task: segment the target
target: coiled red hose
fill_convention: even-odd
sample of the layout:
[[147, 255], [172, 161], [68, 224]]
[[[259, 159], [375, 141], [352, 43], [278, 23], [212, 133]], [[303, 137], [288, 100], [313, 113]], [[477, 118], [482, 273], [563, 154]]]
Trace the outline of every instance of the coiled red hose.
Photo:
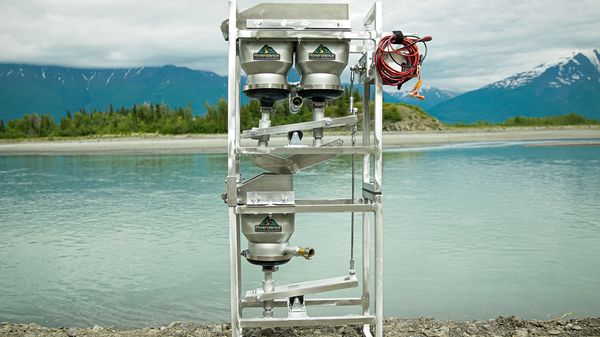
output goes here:
[[[415, 77], [419, 77], [421, 65], [426, 56], [427, 47], [425, 42], [431, 41], [432, 37], [428, 36], [421, 38], [412, 35], [402, 36], [400, 41], [396, 41], [400, 38], [394, 34], [382, 38], [377, 48], [375, 55], [375, 64], [382, 79], [384, 85], [391, 85], [398, 86], [399, 90], [402, 84]], [[425, 53], [422, 57], [419, 53], [418, 43], [423, 42], [425, 49]]]

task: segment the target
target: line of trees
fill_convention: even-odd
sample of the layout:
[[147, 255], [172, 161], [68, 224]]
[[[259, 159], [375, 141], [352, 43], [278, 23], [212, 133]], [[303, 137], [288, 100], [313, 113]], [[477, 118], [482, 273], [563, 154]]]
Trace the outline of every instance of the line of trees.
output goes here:
[[[145, 133], [153, 133], [174, 135], [199, 133], [206, 134], [225, 133], [227, 129], [227, 101], [222, 98], [213, 105], [207, 103], [205, 107], [206, 111], [203, 116], [194, 116], [189, 106], [185, 108], [171, 108], [164, 104], [148, 104], [134, 105], [130, 108], [121, 107], [115, 110], [111, 104], [106, 111], [88, 111], [82, 109], [74, 113], [68, 112], [58, 122], [50, 115], [29, 114], [6, 123], [0, 119], [0, 138], [69, 137], [77, 137], [103, 135], [127, 135]], [[273, 125], [292, 123], [310, 120], [313, 115], [306, 105], [294, 116], [288, 112], [288, 105], [287, 100], [275, 104], [275, 112], [271, 117]], [[241, 129], [247, 129], [257, 126], [261, 115], [259, 101], [253, 100], [241, 107]], [[342, 97], [332, 102], [326, 109], [327, 115], [333, 117], [347, 115], [350, 92], [346, 90]], [[359, 94], [354, 93], [355, 101], [359, 102]]]
[[522, 117], [524, 116], [509, 118], [501, 125], [506, 126], [549, 126], [572, 125], [589, 125], [600, 124], [600, 121], [594, 119], [590, 119], [573, 112], [564, 115], [541, 117]]
[[599, 120], [588, 118], [573, 112], [567, 114], [541, 117], [532, 117], [520, 116], [509, 118], [503, 122], [495, 123], [491, 123], [487, 121], [477, 121], [473, 123], [458, 123], [452, 124], [452, 126], [459, 127], [512, 127], [559, 126], [593, 125], [596, 125], [600, 124]]
[[[193, 115], [190, 107], [182, 108], [171, 108], [163, 104], [148, 104], [134, 105], [130, 108], [114, 109], [112, 105], [105, 111], [87, 111], [83, 109], [74, 113], [69, 112], [57, 122], [51, 115], [28, 114], [20, 118], [6, 122], [0, 119], [0, 138], [68, 137], [78, 137], [106, 135], [127, 135], [145, 133], [151, 133], [175, 135], [180, 134], [206, 134], [225, 133], [227, 129], [227, 102], [222, 97], [217, 103], [205, 105], [206, 113], [202, 116]], [[515, 117], [498, 124], [486, 122], [476, 122], [472, 124], [455, 124], [452, 126], [467, 127], [515, 126], [591, 125], [600, 123], [600, 121], [584, 117], [575, 113], [570, 113], [565, 115], [544, 117]], [[312, 113], [306, 104], [296, 115], [289, 114], [287, 99], [275, 104], [275, 111], [271, 116], [273, 126], [312, 120]], [[253, 100], [241, 107], [241, 129], [249, 129], [256, 126], [261, 117], [259, 101]], [[348, 115], [350, 91], [346, 89], [342, 96], [326, 107], [326, 115], [332, 117]], [[396, 109], [384, 109], [384, 121], [397, 122], [403, 117]], [[419, 108], [402, 103], [395, 103], [409, 107], [418, 115], [429, 115]], [[358, 92], [353, 92], [355, 105], [360, 111], [362, 106]]]

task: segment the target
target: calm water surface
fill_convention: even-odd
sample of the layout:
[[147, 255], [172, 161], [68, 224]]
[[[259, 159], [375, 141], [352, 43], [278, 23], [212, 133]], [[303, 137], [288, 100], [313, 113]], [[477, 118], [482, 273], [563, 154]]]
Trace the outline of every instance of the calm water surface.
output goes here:
[[[87, 326], [95, 324], [128, 327], [162, 324], [177, 320], [224, 321], [228, 316], [228, 237], [227, 210], [218, 196], [224, 189], [226, 158], [221, 155], [160, 155], [116, 156], [20, 156], [0, 157], [0, 321], [29, 322], [52, 326]], [[528, 318], [550, 318], [572, 311], [578, 316], [600, 316], [600, 147], [536, 147], [514, 144], [484, 144], [390, 152], [385, 155], [384, 195], [385, 257], [385, 316], [431, 316], [441, 319], [484, 319], [513, 314]], [[279, 283], [339, 276], [347, 272], [349, 233], [348, 215], [298, 215], [292, 243], [316, 247], [317, 255], [313, 261], [293, 260], [274, 275]], [[339, 158], [297, 175], [295, 183], [298, 198], [348, 196], [350, 192], [349, 158]], [[244, 289], [260, 286], [261, 270], [243, 262]], [[259, 171], [248, 170], [246, 178]]]

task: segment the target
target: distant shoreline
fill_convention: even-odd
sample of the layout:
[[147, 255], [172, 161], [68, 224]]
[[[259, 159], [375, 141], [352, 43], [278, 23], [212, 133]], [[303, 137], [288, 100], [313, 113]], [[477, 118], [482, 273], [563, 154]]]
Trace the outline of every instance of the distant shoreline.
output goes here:
[[[183, 154], [206, 153], [226, 153], [227, 136], [223, 134], [217, 135], [183, 135], [171, 136], [153, 135], [50, 140], [30, 139], [0, 141], [0, 155], [83, 155], [120, 154]], [[584, 139], [595, 140], [591, 143], [582, 145], [596, 145], [596, 140], [600, 140], [600, 126], [566, 126], [564, 127], [535, 127], [487, 128], [483, 129], [473, 128], [454, 128], [438, 131], [384, 132], [384, 149], [437, 146], [476, 142], [531, 141], [565, 140], [554, 145], [571, 146], [569, 140]], [[348, 134], [325, 136], [331, 139], [335, 137], [343, 138], [345, 144], [350, 144], [350, 138]], [[285, 144], [285, 138], [274, 138], [270, 144], [277, 145]], [[241, 145], [248, 146], [255, 146], [253, 140], [247, 140]], [[303, 141], [308, 144], [308, 138]]]

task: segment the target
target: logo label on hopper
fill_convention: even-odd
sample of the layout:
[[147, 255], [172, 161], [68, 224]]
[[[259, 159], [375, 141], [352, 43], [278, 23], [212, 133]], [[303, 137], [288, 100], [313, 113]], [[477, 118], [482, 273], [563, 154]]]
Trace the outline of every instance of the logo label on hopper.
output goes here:
[[280, 60], [281, 56], [280, 54], [276, 52], [273, 48], [266, 44], [259, 50], [259, 51], [253, 54], [253, 59], [256, 60]]
[[333, 60], [337, 59], [335, 54], [331, 52], [331, 50], [322, 44], [320, 44], [315, 50], [314, 52], [310, 53], [309, 54], [309, 60]]
[[266, 218], [262, 220], [260, 224], [256, 225], [255, 226], [255, 232], [282, 232], [282, 228], [274, 219], [267, 217]]

